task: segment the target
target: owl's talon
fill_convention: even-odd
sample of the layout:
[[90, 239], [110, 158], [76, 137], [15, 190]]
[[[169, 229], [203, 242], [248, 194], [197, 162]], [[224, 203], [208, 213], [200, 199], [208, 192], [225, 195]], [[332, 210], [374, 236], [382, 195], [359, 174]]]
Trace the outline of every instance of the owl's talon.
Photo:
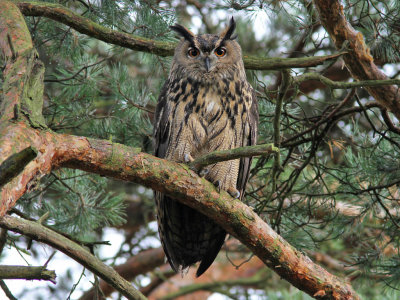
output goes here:
[[208, 168], [204, 168], [200, 170], [201, 171], [197, 173], [200, 175], [198, 176], [203, 177], [209, 173], [209, 169]]
[[184, 161], [185, 163], [189, 163], [194, 161], [193, 157], [189, 154], [184, 154]]
[[239, 199], [241, 195], [240, 191], [236, 190], [238, 189], [233, 188], [230, 188], [229, 187], [228, 192], [233, 198], [238, 199]]
[[217, 189], [219, 193], [221, 192], [222, 182], [219, 180], [218, 180], [214, 182], [214, 185]]

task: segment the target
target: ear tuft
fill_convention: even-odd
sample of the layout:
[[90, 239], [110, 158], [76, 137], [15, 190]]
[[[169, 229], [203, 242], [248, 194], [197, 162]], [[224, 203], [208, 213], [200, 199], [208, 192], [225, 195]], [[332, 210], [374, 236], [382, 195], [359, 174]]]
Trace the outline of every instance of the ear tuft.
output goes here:
[[236, 23], [233, 17], [231, 17], [229, 24], [225, 30], [220, 34], [220, 37], [224, 40], [232, 40], [237, 38], [237, 35], [232, 36], [233, 33], [236, 27]]
[[179, 24], [174, 24], [176, 25], [170, 26], [170, 30], [171, 29], [183, 37], [190, 42], [193, 43], [194, 34], [189, 30], [183, 26]]

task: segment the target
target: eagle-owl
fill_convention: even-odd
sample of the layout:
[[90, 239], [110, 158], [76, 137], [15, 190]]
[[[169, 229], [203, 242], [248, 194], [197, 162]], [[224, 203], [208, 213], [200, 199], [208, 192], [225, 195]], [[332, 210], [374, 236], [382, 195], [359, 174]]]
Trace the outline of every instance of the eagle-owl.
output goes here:
[[[218, 35], [210, 34], [195, 35], [179, 24], [169, 27], [183, 37], [176, 48], [169, 76], [160, 93], [156, 110], [154, 132], [156, 156], [178, 162], [185, 163], [212, 151], [229, 149], [256, 144], [258, 117], [257, 103], [254, 91], [247, 81], [240, 46], [233, 35], [235, 24], [233, 17], [226, 29]], [[223, 244], [227, 233], [206, 216], [156, 191], [157, 217], [161, 242], [171, 267], [176, 271], [180, 271], [197, 262], [201, 262], [196, 273], [199, 277], [211, 265]], [[224, 189], [234, 197], [242, 198], [249, 175], [252, 158], [243, 158], [218, 163], [208, 166], [205, 173], [205, 178], [213, 183], [220, 189]]]

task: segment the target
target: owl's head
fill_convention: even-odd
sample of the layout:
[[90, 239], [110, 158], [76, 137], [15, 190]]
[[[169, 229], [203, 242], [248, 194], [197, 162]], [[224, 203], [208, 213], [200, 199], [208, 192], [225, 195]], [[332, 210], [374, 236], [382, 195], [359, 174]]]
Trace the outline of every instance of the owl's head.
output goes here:
[[177, 24], [169, 27], [183, 37], [182, 38], [176, 48], [171, 72], [180, 71], [184, 72], [186, 76], [190, 76], [197, 81], [210, 81], [218, 79], [229, 78], [236, 76], [241, 77], [245, 76], [240, 45], [235, 40], [237, 36], [233, 35], [236, 25], [232, 16], [228, 26], [219, 34], [209, 34], [195, 35], [189, 30], [181, 25]]

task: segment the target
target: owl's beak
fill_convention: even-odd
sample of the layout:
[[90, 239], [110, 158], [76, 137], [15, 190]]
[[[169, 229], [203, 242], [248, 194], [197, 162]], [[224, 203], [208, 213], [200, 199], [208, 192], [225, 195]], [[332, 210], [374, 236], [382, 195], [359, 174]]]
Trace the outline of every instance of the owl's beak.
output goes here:
[[205, 64], [206, 71], [209, 72], [211, 68], [210, 59], [207, 55], [204, 60]]

